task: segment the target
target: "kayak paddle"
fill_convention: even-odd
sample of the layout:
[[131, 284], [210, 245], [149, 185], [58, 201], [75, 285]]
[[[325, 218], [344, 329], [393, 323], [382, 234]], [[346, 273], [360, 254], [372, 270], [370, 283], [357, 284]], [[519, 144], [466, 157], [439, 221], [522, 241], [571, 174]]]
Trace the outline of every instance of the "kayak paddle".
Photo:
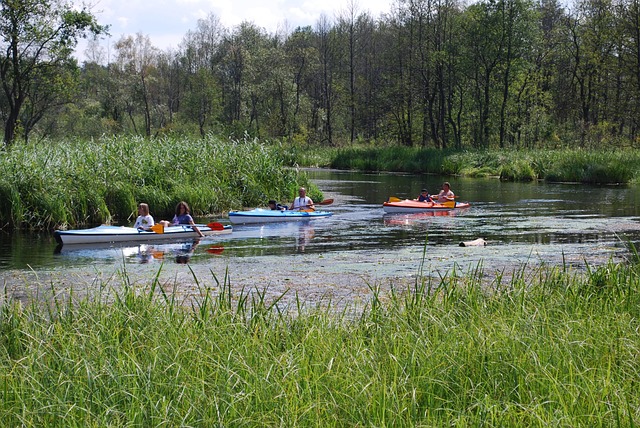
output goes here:
[[[205, 225], [208, 227], [212, 230], [219, 231], [225, 230], [224, 229], [224, 225], [220, 223], [216, 222], [212, 222]], [[149, 229], [158, 234], [163, 234], [164, 232], [164, 227], [163, 225], [158, 223], [153, 226], [149, 227], [151, 228]]]
[[[312, 205], [329, 205], [333, 203], [335, 199], [326, 199], [320, 202], [316, 202]], [[307, 205], [298, 208], [299, 211], [308, 212], [312, 212], [316, 210], [309, 205]]]

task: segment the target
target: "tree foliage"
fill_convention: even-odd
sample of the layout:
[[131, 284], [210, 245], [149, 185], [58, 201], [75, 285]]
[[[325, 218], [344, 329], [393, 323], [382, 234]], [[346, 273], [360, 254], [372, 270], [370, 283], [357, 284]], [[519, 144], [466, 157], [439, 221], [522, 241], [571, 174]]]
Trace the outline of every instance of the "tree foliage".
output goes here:
[[[78, 77], [68, 55], [72, 42], [45, 46], [50, 53], [39, 60], [56, 58], [55, 67], [21, 74], [21, 92], [5, 83], [5, 98], [0, 101], [4, 120], [25, 135], [65, 135], [70, 132], [85, 136], [125, 133], [152, 137], [169, 133], [205, 136], [211, 132], [235, 136], [248, 135], [332, 146], [366, 142], [437, 148], [526, 148], [564, 146], [589, 147], [636, 146], [639, 140], [640, 110], [640, 8], [638, 0], [576, 0], [571, 4], [554, 0], [480, 0], [467, 6], [458, 0], [398, 0], [389, 14], [374, 18], [351, 2], [333, 19], [322, 15], [314, 25], [272, 34], [250, 22], [226, 29], [215, 15], [209, 15], [187, 33], [178, 49], [163, 52], [153, 47], [147, 35], [124, 36], [114, 44], [114, 54], [108, 59], [93, 45]], [[101, 32], [89, 14], [61, 34], [79, 35], [83, 31]], [[10, 38], [4, 37], [6, 82], [12, 82]], [[33, 104], [12, 121], [10, 113], [19, 102]], [[3, 18], [3, 34], [10, 35], [9, 18]], [[53, 89], [50, 99], [42, 95], [43, 88]], [[22, 34], [35, 36], [32, 31], [22, 27]], [[42, 8], [28, 16], [43, 16]], [[20, 62], [26, 71], [28, 62]], [[50, 5], [43, 0], [34, 3]]]
[[53, 0], [3, 0], [0, 4], [0, 73], [3, 89], [0, 114], [5, 125], [4, 144], [11, 144], [19, 131], [26, 138], [47, 111], [56, 105], [69, 101], [74, 87], [71, 76], [74, 72], [75, 64], [72, 54], [79, 38], [88, 33], [99, 34], [106, 31], [87, 10], [75, 10], [70, 5]]

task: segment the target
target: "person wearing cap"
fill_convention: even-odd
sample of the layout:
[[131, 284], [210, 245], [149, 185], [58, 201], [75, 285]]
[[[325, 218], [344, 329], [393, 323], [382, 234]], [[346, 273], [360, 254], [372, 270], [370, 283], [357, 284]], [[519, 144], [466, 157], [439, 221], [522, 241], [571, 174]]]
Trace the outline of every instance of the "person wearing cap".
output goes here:
[[269, 208], [272, 210], [278, 210], [282, 211], [287, 210], [287, 207], [283, 205], [278, 203], [274, 200], [269, 200], [268, 203]]
[[428, 189], [422, 189], [421, 193], [418, 197], [417, 200], [420, 202], [433, 202], [427, 190]]

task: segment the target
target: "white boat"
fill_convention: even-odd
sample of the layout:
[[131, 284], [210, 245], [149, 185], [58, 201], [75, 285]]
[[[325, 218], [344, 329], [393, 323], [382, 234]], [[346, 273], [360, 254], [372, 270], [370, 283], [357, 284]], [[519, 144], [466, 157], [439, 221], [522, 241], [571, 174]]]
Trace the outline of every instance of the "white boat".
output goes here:
[[303, 221], [332, 216], [332, 212], [309, 210], [304, 211], [290, 210], [286, 210], [282, 211], [278, 210], [272, 210], [257, 208], [249, 211], [233, 211], [228, 214], [230, 222], [234, 224], [250, 224], [274, 222], [282, 222]]
[[[171, 226], [162, 228], [159, 224], [151, 231], [144, 231], [131, 227], [102, 225], [94, 228], [73, 230], [55, 230], [54, 236], [58, 244], [78, 244], [101, 243], [128, 242], [152, 242], [193, 238], [198, 238], [199, 236], [190, 225]], [[232, 232], [232, 226], [219, 223], [196, 224], [204, 236], [227, 234]]]

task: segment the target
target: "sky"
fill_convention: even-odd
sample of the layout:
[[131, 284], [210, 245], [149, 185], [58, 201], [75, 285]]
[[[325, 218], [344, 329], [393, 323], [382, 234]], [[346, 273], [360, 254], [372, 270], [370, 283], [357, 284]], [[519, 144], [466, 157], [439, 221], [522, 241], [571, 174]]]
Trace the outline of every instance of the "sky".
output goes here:
[[[196, 29], [197, 21], [213, 13], [225, 28], [231, 29], [245, 21], [249, 21], [273, 34], [287, 28], [291, 31], [299, 26], [314, 26], [322, 13], [331, 19], [348, 10], [350, 0], [155, 0], [73, 0], [76, 5], [86, 4], [99, 23], [110, 26], [110, 38], [100, 43], [104, 46], [114, 43], [122, 37], [141, 33], [149, 37], [153, 46], [163, 50], [178, 47], [184, 35], [190, 30]], [[357, 13], [368, 12], [375, 18], [390, 11], [394, 0], [353, 0]], [[78, 56], [81, 61], [84, 57], [84, 46], [78, 46]]]

